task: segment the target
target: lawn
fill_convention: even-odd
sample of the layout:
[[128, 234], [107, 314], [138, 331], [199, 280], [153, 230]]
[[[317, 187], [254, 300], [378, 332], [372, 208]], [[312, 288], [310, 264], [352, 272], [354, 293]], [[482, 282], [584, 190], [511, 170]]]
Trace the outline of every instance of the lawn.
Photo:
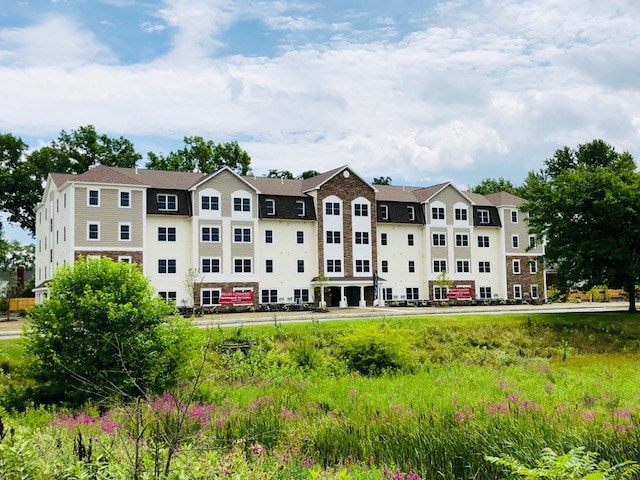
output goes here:
[[[0, 341], [0, 366], [3, 371], [0, 400], [8, 412], [3, 414], [5, 437], [0, 444], [0, 463], [19, 442], [33, 478], [49, 478], [73, 468], [105, 474], [93, 478], [130, 478], [135, 471], [143, 478], [440, 478], [497, 478], [505, 472], [484, 457], [509, 454], [531, 464], [546, 446], [562, 453], [581, 446], [613, 464], [640, 459], [640, 428], [636, 427], [640, 404], [640, 320], [625, 313], [595, 314], [555, 314], [471, 315], [318, 322], [280, 324], [275, 316], [272, 326], [203, 329], [201, 349], [185, 372], [185, 387], [158, 399], [89, 405], [81, 413], [20, 403], [22, 361], [20, 341]], [[230, 352], [228, 344], [248, 343], [248, 353]], [[6, 433], [10, 427], [17, 429], [11, 442]], [[27, 406], [26, 411], [11, 411], [12, 406]]]

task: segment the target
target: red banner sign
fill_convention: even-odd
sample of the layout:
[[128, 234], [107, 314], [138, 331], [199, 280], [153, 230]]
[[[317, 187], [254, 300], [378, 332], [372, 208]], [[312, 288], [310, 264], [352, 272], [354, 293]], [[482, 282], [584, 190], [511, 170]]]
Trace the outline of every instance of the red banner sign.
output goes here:
[[464, 300], [468, 300], [472, 299], [472, 287], [456, 287], [448, 289], [447, 294], [447, 298], [449, 299]]
[[219, 303], [223, 305], [234, 305], [253, 304], [254, 299], [254, 295], [252, 291], [221, 291]]

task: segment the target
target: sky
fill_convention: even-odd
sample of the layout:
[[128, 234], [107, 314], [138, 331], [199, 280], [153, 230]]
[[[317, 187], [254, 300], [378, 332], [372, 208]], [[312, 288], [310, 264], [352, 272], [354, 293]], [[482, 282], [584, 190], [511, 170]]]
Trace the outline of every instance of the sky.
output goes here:
[[[0, 0], [0, 132], [20, 136], [33, 150], [49, 143], [61, 133], [92, 123], [100, 133], [131, 139], [139, 153], [168, 153], [184, 146], [183, 137], [197, 135], [216, 142], [237, 141], [251, 155], [253, 174], [263, 176], [271, 169], [289, 170], [297, 175], [306, 170], [324, 171], [347, 164], [364, 177], [390, 176], [394, 185], [430, 185], [448, 180], [463, 188], [489, 177], [503, 177], [518, 184], [563, 145], [572, 147], [599, 138], [640, 158], [640, 0], [395, 0], [258, 0]], [[21, 231], [3, 221], [6, 237], [27, 240]]]

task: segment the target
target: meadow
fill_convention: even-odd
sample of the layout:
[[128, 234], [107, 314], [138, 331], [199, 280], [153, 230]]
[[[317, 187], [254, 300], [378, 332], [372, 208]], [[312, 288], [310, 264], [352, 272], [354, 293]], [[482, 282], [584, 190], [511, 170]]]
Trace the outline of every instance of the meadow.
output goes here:
[[11, 478], [236, 478], [472, 479], [509, 478], [505, 469], [484, 457], [509, 455], [526, 464], [533, 464], [545, 447], [562, 454], [581, 447], [613, 465], [640, 458], [640, 372], [640, 323], [637, 316], [622, 313], [473, 315], [322, 322], [310, 317], [309, 322], [283, 325], [275, 315], [272, 326], [202, 329], [192, 363], [185, 368], [183, 387], [159, 398], [113, 399], [75, 411], [25, 402], [20, 340], [0, 342], [0, 403], [3, 409], [0, 430], [0, 471], [17, 472]]

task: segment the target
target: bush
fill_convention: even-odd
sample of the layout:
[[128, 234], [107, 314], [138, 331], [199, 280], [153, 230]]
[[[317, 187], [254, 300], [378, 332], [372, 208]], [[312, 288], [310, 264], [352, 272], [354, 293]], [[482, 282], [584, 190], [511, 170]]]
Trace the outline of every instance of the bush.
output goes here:
[[107, 258], [77, 261], [75, 267], [65, 266], [57, 271], [49, 285], [49, 299], [41, 305], [36, 305], [29, 314], [31, 325], [26, 334], [26, 351], [29, 359], [28, 374], [38, 385], [38, 401], [51, 402], [67, 402], [78, 405], [90, 399], [100, 400], [114, 395], [126, 397], [160, 393], [172, 387], [177, 381], [189, 351], [190, 323], [178, 317], [167, 320], [173, 309], [155, 294], [138, 266], [115, 262]]
[[341, 344], [343, 356], [349, 368], [364, 375], [376, 376], [389, 371], [404, 369], [409, 371], [411, 367], [406, 341], [399, 330], [389, 329], [386, 325], [364, 329], [348, 335], [343, 338]]

